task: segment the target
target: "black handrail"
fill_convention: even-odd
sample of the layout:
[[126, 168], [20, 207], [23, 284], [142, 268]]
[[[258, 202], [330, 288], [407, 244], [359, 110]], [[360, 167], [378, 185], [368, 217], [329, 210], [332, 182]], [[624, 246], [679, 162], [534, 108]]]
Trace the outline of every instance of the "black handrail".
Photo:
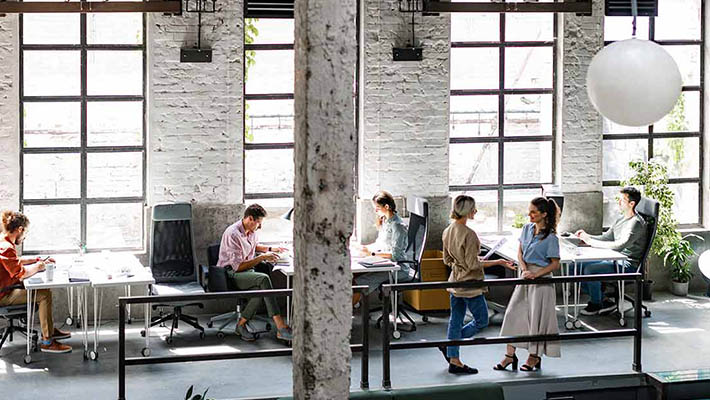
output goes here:
[[[118, 400], [126, 400], [126, 366], [204, 361], [291, 356], [293, 348], [281, 349], [272, 349], [232, 353], [220, 353], [159, 357], [136, 357], [126, 358], [125, 334], [126, 314], [126, 307], [130, 304], [146, 304], [166, 302], [186, 302], [210, 300], [247, 298], [258, 297], [276, 297], [291, 296], [293, 289], [272, 289], [268, 290], [238, 291], [197, 294], [152, 296], [119, 297], [119, 335], [118, 358]], [[368, 296], [364, 295], [361, 298], [363, 344], [350, 345], [351, 351], [356, 352], [361, 352], [361, 379], [360, 388], [369, 389], [369, 303]], [[353, 286], [352, 291], [366, 293], [368, 286]]]
[[383, 374], [382, 387], [387, 390], [391, 389], [390, 350], [425, 348], [454, 345], [463, 346], [542, 341], [559, 341], [601, 338], [623, 337], [634, 336], [634, 351], [632, 369], [637, 372], [641, 372], [641, 348], [642, 330], [641, 311], [642, 277], [641, 273], [625, 273], [623, 274], [607, 274], [526, 279], [511, 278], [479, 281], [447, 282], [433, 282], [386, 284], [382, 285], [383, 301], [383, 315], [388, 315], [390, 311], [391, 296], [399, 291], [410, 290], [423, 290], [457, 288], [476, 288], [494, 286], [550, 284], [559, 283], [599, 281], [635, 281], [634, 329], [622, 329], [597, 332], [582, 332], [542, 335], [480, 337], [469, 339], [450, 340], [416, 341], [390, 343], [390, 323], [385, 323], [382, 331], [383, 351]]

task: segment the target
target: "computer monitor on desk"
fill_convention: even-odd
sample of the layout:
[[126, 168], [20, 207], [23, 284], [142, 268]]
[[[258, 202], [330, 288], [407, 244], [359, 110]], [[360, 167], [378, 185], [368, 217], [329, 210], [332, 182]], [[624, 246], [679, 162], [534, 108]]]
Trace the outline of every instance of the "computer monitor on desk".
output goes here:
[[553, 199], [559, 208], [561, 213], [563, 209], [564, 200], [564, 196], [559, 186], [553, 185], [542, 185], [542, 195], [548, 198]]

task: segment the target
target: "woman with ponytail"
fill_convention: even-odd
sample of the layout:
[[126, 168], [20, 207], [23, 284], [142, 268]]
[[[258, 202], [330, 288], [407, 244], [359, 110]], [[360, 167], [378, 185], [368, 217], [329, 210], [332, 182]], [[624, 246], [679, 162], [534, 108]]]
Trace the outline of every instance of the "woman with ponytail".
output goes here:
[[[560, 214], [559, 209], [553, 200], [538, 196], [530, 202], [528, 214], [530, 222], [524, 226], [519, 240], [518, 260], [522, 273], [521, 277], [525, 279], [534, 279], [542, 277], [551, 277], [553, 272], [560, 268], [560, 252], [556, 229]], [[555, 308], [556, 298], [554, 284], [537, 284], [516, 286], [507, 307], [500, 335], [505, 336], [536, 335], [556, 334], [559, 332]], [[524, 371], [531, 371], [541, 368], [541, 356], [560, 357], [560, 349], [559, 342], [532, 342], [528, 343], [517, 343], [516, 346], [526, 348], [529, 353], [527, 361], [519, 368]], [[505, 358], [493, 369], [504, 370], [511, 363], [513, 371], [517, 368], [518, 360], [515, 346], [508, 343]]]

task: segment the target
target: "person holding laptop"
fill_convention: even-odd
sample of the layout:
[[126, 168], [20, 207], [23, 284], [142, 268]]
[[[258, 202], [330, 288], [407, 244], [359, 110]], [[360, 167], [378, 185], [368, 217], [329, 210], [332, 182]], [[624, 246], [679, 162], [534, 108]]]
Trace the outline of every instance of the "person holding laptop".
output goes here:
[[[641, 193], [635, 187], [623, 187], [617, 200], [622, 215], [613, 224], [608, 230], [601, 235], [590, 235], [583, 230], [579, 230], [574, 234], [586, 243], [593, 247], [610, 249], [618, 251], [626, 256], [627, 260], [622, 262], [623, 272], [635, 272], [640, 264], [647, 239], [647, 229], [646, 222], [635, 212], [635, 208], [641, 199]], [[602, 299], [601, 281], [594, 282], [582, 282], [581, 287], [583, 291], [589, 294], [590, 299], [586, 307], [580, 311], [583, 315], [594, 315], [608, 312], [616, 308], [616, 303], [610, 300]], [[617, 272], [614, 261], [595, 261], [580, 263], [580, 274], [609, 274]]]
[[[21, 244], [25, 238], [29, 227], [29, 219], [21, 213], [12, 211], [3, 211], [0, 215], [3, 231], [2, 239], [0, 239], [0, 306], [27, 304], [27, 290], [12, 287], [40, 272], [45, 271], [45, 261], [54, 262], [52, 258], [43, 259], [39, 257], [27, 258], [19, 258], [16, 247]], [[50, 289], [40, 289], [35, 291], [37, 303], [39, 307], [39, 318], [42, 334], [39, 344], [40, 351], [51, 353], [70, 353], [73, 347], [56, 341], [60, 339], [66, 339], [70, 337], [70, 333], [54, 328], [52, 309], [52, 295]]]

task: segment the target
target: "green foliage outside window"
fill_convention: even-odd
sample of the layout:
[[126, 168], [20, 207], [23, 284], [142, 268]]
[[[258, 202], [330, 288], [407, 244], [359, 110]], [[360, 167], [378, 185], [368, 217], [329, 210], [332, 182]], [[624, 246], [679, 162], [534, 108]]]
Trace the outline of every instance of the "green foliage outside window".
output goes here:
[[[245, 18], [244, 37], [244, 41], [245, 45], [252, 44], [254, 43], [255, 39], [258, 35], [258, 29], [255, 24], [259, 19], [251, 18]], [[245, 50], [244, 67], [244, 83], [248, 80], [249, 69], [255, 65], [256, 59], [256, 53], [252, 50]], [[246, 123], [249, 105], [249, 104], [245, 102], [244, 115], [244, 121], [245, 125], [244, 128], [245, 138], [247, 142], [252, 142], [254, 139], [253, 134], [250, 130], [250, 127]]]

